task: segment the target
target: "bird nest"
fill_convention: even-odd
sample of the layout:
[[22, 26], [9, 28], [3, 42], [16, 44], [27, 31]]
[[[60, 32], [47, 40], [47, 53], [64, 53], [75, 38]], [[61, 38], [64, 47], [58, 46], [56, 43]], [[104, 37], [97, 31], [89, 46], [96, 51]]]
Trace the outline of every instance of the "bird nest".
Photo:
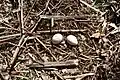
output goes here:
[[[112, 0], [108, 1], [100, 0], [102, 1], [96, 0], [95, 1], [89, 0], [33, 0], [2, 0], [0, 3], [0, 76], [1, 80], [59, 80], [119, 80], [120, 70], [120, 39], [119, 14], [120, 16], [119, 9], [119, 1], [117, 2]], [[51, 42], [53, 35], [57, 34], [58, 32], [64, 36], [64, 43], [54, 44]], [[69, 35], [74, 35], [78, 41], [78, 45], [71, 45], [67, 43], [66, 38]]]

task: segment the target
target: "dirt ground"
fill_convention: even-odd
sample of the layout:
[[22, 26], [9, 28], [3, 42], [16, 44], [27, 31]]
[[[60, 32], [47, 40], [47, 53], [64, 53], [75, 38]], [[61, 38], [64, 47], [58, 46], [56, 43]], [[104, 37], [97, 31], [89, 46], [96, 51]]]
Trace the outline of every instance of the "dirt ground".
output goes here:
[[[120, 80], [120, 0], [0, 0], [0, 80]], [[52, 43], [52, 37], [59, 32], [63, 36], [63, 40], [56, 44]], [[71, 45], [68, 41], [66, 37], [70, 35], [75, 36], [78, 42], [77, 45]]]

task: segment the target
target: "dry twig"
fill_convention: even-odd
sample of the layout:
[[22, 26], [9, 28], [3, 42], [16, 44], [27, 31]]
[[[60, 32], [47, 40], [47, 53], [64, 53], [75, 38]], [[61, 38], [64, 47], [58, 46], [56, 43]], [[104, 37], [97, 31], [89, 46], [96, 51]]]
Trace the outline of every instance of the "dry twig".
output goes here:
[[83, 0], [79, 0], [80, 2], [92, 9], [96, 11], [97, 12], [99, 12], [102, 16], [103, 14], [104, 13], [100, 11], [100, 10], [93, 7], [84, 1]]
[[82, 78], [78, 80], [82, 80], [84, 77], [88, 76], [92, 76], [96, 74], [94, 73], [88, 73], [84, 74], [75, 76], [64, 76], [65, 79], [71, 79], [80, 78]]

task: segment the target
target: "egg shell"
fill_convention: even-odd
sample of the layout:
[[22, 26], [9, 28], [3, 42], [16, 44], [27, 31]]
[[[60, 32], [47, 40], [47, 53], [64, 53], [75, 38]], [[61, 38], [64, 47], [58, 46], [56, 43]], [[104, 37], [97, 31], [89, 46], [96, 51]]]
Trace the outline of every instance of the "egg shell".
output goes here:
[[52, 38], [52, 43], [55, 44], [59, 44], [63, 39], [63, 35], [59, 33], [55, 34]]
[[71, 45], [77, 45], [78, 43], [77, 38], [73, 35], [68, 35], [67, 38], [67, 42]]

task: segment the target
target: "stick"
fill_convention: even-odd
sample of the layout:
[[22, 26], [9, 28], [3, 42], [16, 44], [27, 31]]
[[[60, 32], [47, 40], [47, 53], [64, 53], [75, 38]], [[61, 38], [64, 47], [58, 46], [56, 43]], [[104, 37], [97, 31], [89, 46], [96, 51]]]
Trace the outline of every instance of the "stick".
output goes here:
[[24, 23], [26, 21], [29, 16], [29, 15], [33, 8], [36, 2], [36, 0], [34, 0], [34, 2], [27, 15], [24, 20]]
[[[11, 73], [12, 68], [13, 69], [15, 62], [17, 58], [18, 53], [19, 53], [21, 45], [22, 46], [23, 46], [29, 37], [28, 35], [27, 39], [25, 39], [25, 40], [23, 39], [27, 36], [23, 35], [19, 42], [19, 43], [16, 49], [15, 50], [15, 54], [14, 52], [13, 58], [11, 62], [11, 65], [9, 73]], [[31, 33], [34, 31], [39, 22], [40, 22], [41, 18], [40, 18], [31, 31]], [[24, 42], [22, 41], [24, 40]], [[20, 47], [18, 47], [19, 45]], [[23, 42], [23, 43], [22, 44], [22, 42]]]
[[[53, 33], [58, 33], [58, 32], [66, 33], [66, 32], [83, 32], [87, 30], [79, 30], [79, 29], [76, 29], [76, 30], [52, 30]], [[13, 35], [1, 36], [0, 39], [5, 39], [5, 38], [16, 37], [21, 35], [21, 33], [18, 33], [18, 34], [12, 34]], [[41, 33], [50, 33], [50, 31], [48, 30], [47, 31], [37, 31], [37, 33], [35, 33], [35, 34], [41, 34]], [[33, 34], [34, 34], [34, 33]]]
[[30, 46], [30, 48], [34, 51], [36, 52], [34, 53], [37, 53], [39, 58], [43, 61], [44, 61], [42, 58], [42, 57], [39, 53], [34, 47]]
[[51, 51], [47, 48], [45, 44], [36, 37], [36, 40], [47, 50], [54, 59], [58, 62], [57, 58], [53, 55]]
[[10, 25], [6, 23], [4, 23], [4, 20], [1, 22], [0, 23], [2, 23], [8, 27], [10, 27], [12, 31], [13, 30], [17, 31], [20, 32], [18, 31], [20, 30], [16, 29]]
[[87, 6], [95, 11], [101, 13], [99, 14], [103, 14], [104, 13], [100, 11], [100, 10], [93, 7], [84, 1], [83, 0], [79, 0], [80, 2]]
[[41, 18], [45, 19], [49, 19], [53, 18], [58, 20], [59, 19], [70, 19], [81, 18], [88, 17], [84, 15], [85, 16], [68, 16], [56, 15], [40, 15]]
[[34, 63], [28, 67], [33, 68], [57, 68], [61, 67], [66, 68], [67, 67], [78, 66], [78, 59], [74, 60], [70, 60], [63, 62], [46, 62], [42, 63], [44, 64], [44, 66], [42, 65], [37, 64], [39, 63]]
[[10, 44], [14, 46], [22, 48], [26, 48], [27, 47], [21, 46], [19, 46], [13, 43], [9, 42], [7, 43]]
[[0, 40], [0, 44], [9, 43], [10, 40], [14, 38], [6, 38], [8, 39], [4, 39]]
[[[77, 78], [81, 78], [82, 77], [83, 78], [87, 76], [91, 76], [96, 74], [94, 73], [85, 73], [87, 74], [83, 74], [75, 76], [64, 76], [65, 79], [72, 79]], [[80, 79], [80, 80], [81, 80], [82, 79]]]
[[[87, 30], [81, 30], [78, 29], [74, 30], [52, 30], [53, 33], [56, 33], [60, 32], [64, 33], [69, 32], [85, 32]], [[37, 31], [37, 34], [46, 33], [50, 33], [49, 29], [48, 31]]]
[[0, 76], [1, 80], [5, 80], [3, 77], [2, 73], [1, 75], [1, 70], [0, 72]]
[[19, 32], [18, 34], [14, 34], [5, 36], [1, 36], [0, 39], [3, 39], [12, 37], [16, 37], [21, 35]]
[[[13, 58], [11, 62], [10, 72], [8, 73], [10, 73], [13, 68], [18, 54], [20, 50], [21, 45], [25, 37], [25, 35], [23, 35], [19, 42], [19, 43], [16, 49], [15, 48], [15, 53], [13, 54]], [[19, 46], [20, 46], [20, 47], [19, 48]]]
[[48, 7], [50, 0], [48, 0], [46, 4], [46, 5], [45, 9], [38, 14], [36, 15], [38, 16], [42, 13], [44, 13]]
[[23, 13], [23, 0], [21, 0], [21, 21], [22, 33], [24, 33], [24, 26]]
[[57, 71], [53, 71], [54, 74], [59, 78], [61, 79], [59, 80], [65, 80], [65, 78]]

